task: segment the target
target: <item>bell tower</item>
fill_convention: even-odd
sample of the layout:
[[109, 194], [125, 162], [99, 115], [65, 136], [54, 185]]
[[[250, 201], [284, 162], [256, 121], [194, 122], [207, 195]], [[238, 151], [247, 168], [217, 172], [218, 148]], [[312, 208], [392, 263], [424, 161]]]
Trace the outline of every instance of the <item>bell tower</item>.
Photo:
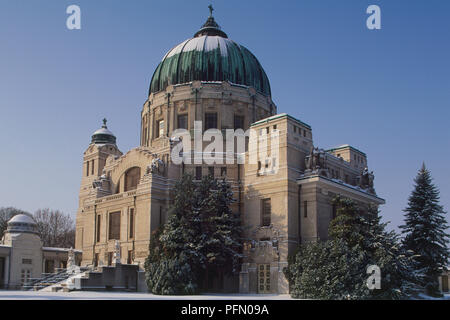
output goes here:
[[99, 178], [103, 173], [103, 169], [106, 163], [107, 158], [111, 155], [117, 157], [121, 156], [122, 152], [118, 148], [116, 144], [116, 136], [106, 127], [107, 120], [103, 118], [103, 126], [95, 132], [92, 136], [90, 145], [84, 153], [83, 158], [82, 174], [80, 194], [80, 205], [89, 194], [94, 181], [99, 179]]

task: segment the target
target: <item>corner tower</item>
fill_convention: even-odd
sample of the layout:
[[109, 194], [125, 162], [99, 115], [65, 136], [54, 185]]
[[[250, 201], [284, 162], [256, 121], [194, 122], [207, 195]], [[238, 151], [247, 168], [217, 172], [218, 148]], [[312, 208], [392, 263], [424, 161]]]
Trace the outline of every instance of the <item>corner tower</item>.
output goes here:
[[91, 137], [91, 142], [83, 155], [82, 176], [79, 197], [79, 209], [77, 213], [76, 249], [82, 249], [84, 230], [84, 222], [78, 220], [83, 219], [82, 210], [86, 206], [85, 201], [95, 194], [96, 197], [102, 196], [112, 193], [106, 188], [96, 188], [94, 184], [99, 182], [104, 174], [104, 170], [108, 157], [112, 156], [114, 158], [120, 157], [122, 153], [118, 148], [116, 144], [116, 137], [108, 128], [106, 124], [107, 120], [103, 118], [103, 124], [101, 128], [95, 131]]

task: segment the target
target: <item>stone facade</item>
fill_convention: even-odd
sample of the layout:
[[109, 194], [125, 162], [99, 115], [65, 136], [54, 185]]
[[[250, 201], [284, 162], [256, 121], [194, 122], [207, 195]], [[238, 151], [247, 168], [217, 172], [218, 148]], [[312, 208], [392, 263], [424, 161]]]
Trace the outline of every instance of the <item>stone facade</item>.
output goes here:
[[[212, 51], [198, 51], [187, 44], [178, 46], [167, 54], [153, 76], [160, 80], [152, 87], [164, 88], [156, 92], [151, 91], [141, 110], [140, 145], [124, 154], [116, 146], [116, 138], [105, 126], [94, 134], [83, 158], [83, 167], [76, 224], [76, 248], [83, 252], [82, 266], [100, 266], [111, 265], [116, 241], [119, 240], [121, 263], [137, 264], [141, 271], [147, 255], [151, 233], [167, 221], [167, 214], [173, 195], [173, 186], [183, 173], [191, 173], [195, 180], [209, 174], [230, 181], [236, 202], [231, 209], [240, 212], [248, 241], [244, 245], [241, 271], [234, 280], [227, 279], [227, 290], [245, 293], [287, 293], [289, 289], [283, 271], [288, 259], [300, 243], [327, 239], [328, 226], [334, 215], [332, 200], [336, 195], [343, 195], [364, 204], [383, 204], [384, 200], [376, 196], [373, 181], [374, 175], [367, 170], [367, 158], [364, 153], [348, 145], [325, 151], [315, 148], [311, 126], [286, 114], [278, 114], [268, 88], [263, 94], [244, 82], [248, 78], [260, 86], [258, 74], [233, 76], [244, 80], [238, 84], [223, 79], [224, 75], [220, 68], [211, 73], [195, 60], [191, 63], [197, 70], [181, 70], [189, 65], [189, 56], [212, 60]], [[193, 159], [207, 154], [203, 151], [212, 141], [195, 140], [196, 134], [202, 135], [212, 128], [224, 133], [229, 129], [251, 130], [242, 150], [236, 145], [229, 153], [224, 142], [222, 151], [214, 150], [214, 154], [224, 154], [232, 162], [210, 164], [185, 161], [179, 164], [172, 160], [172, 151], [182, 142], [190, 145], [192, 150], [181, 155]], [[223, 57], [234, 53], [214, 46], [225, 42], [226, 35], [220, 31], [211, 16], [199, 36], [210, 35], [211, 41], [203, 39], [222, 58], [207, 68], [214, 68], [225, 62]], [[260, 146], [266, 143], [271, 151], [261, 158], [259, 154]], [[191, 135], [180, 138], [174, 138], [177, 129], [184, 129]], [[259, 63], [253, 62], [255, 67], [247, 69], [265, 75]], [[189, 79], [181, 83], [162, 83], [163, 79], [180, 79]], [[220, 79], [194, 79], [197, 75], [207, 78], [212, 74]], [[176, 68], [166, 62], [168, 58], [181, 65]], [[236, 65], [250, 63], [237, 60]], [[196, 120], [202, 123], [200, 128], [195, 126]], [[189, 43], [201, 43], [193, 38]], [[244, 163], [238, 163], [237, 159], [245, 159]], [[277, 139], [272, 138], [271, 133], [276, 134]], [[201, 151], [195, 151], [198, 143]], [[163, 72], [174, 72], [167, 76]]]
[[[349, 197], [363, 203], [373, 203], [378, 205], [384, 203], [373, 191], [360, 185], [367, 162], [365, 154], [349, 146], [327, 151], [314, 149], [312, 130], [309, 125], [286, 114], [271, 114], [276, 108], [271, 100], [247, 89], [227, 83], [217, 84], [195, 82], [185, 85], [169, 86], [166, 92], [151, 94], [142, 111], [141, 139], [142, 145], [123, 155], [114, 144], [99, 144], [91, 143], [84, 155], [84, 165], [80, 196], [80, 206], [77, 216], [76, 248], [83, 251], [82, 265], [111, 265], [116, 240], [120, 241], [122, 263], [138, 264], [142, 270], [148, 249], [151, 234], [167, 220], [167, 211], [172, 197], [171, 190], [184, 171], [196, 177], [213, 173], [216, 178], [225, 178], [231, 183], [236, 199], [233, 210], [241, 212], [243, 224], [248, 230], [246, 236], [252, 239], [245, 247], [239, 290], [243, 292], [258, 292], [285, 293], [289, 289], [283, 273], [288, 257], [301, 242], [326, 239], [328, 226], [333, 216], [332, 200], [337, 194]], [[237, 164], [238, 153], [232, 154], [235, 164], [173, 164], [170, 155], [175, 145], [170, 138], [177, 127], [177, 116], [186, 115], [189, 120], [186, 130], [193, 132], [194, 120], [203, 121], [207, 112], [218, 113], [218, 129], [234, 129], [234, 114], [244, 117], [244, 130], [251, 128], [257, 135], [248, 139], [245, 155], [245, 164]], [[272, 169], [274, 158], [270, 155], [251, 165], [249, 158], [256, 149], [259, 132], [269, 133], [275, 130], [279, 131], [279, 142], [276, 173]], [[269, 264], [270, 284], [263, 291], [258, 286], [258, 269], [262, 265], [265, 269]], [[270, 223], [262, 223], [263, 202], [270, 202]], [[160, 136], [155, 137], [156, 122], [161, 120], [168, 124]], [[308, 159], [316, 155], [321, 159], [320, 167], [308, 168]], [[119, 215], [119, 233], [114, 235], [111, 215]], [[224, 102], [223, 96], [234, 97]], [[91, 170], [87, 170], [87, 162], [91, 165]]]

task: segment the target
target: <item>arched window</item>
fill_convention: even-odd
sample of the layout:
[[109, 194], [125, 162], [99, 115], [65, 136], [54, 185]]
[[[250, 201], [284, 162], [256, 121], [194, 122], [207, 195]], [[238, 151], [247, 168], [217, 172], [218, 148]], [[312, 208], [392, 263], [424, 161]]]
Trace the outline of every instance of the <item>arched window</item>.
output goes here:
[[134, 167], [130, 169], [125, 173], [125, 183], [124, 190], [125, 192], [136, 189], [140, 179], [140, 168], [138, 167]]

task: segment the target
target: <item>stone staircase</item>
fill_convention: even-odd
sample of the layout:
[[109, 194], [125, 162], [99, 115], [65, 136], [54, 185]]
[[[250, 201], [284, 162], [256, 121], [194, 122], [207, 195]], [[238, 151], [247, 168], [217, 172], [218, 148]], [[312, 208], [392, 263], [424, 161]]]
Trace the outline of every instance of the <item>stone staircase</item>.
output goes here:
[[66, 292], [73, 291], [121, 291], [136, 292], [138, 288], [139, 265], [119, 264], [111, 266], [101, 266], [96, 268], [90, 267], [77, 267], [69, 269], [56, 269], [55, 273], [47, 274], [43, 274], [43, 277], [38, 279], [30, 279], [26, 284], [22, 286], [22, 290], [33, 291], [55, 292], [62, 291]]
[[[55, 270], [55, 273], [44, 273], [42, 278], [33, 278], [28, 281], [22, 288], [23, 290], [30, 291], [38, 291], [50, 288], [53, 289], [50, 291], [59, 291], [64, 290], [66, 286], [66, 282], [69, 278], [75, 275], [72, 273], [68, 273], [66, 269], [59, 269], [59, 268]], [[88, 270], [88, 268], [80, 268], [80, 274]]]

